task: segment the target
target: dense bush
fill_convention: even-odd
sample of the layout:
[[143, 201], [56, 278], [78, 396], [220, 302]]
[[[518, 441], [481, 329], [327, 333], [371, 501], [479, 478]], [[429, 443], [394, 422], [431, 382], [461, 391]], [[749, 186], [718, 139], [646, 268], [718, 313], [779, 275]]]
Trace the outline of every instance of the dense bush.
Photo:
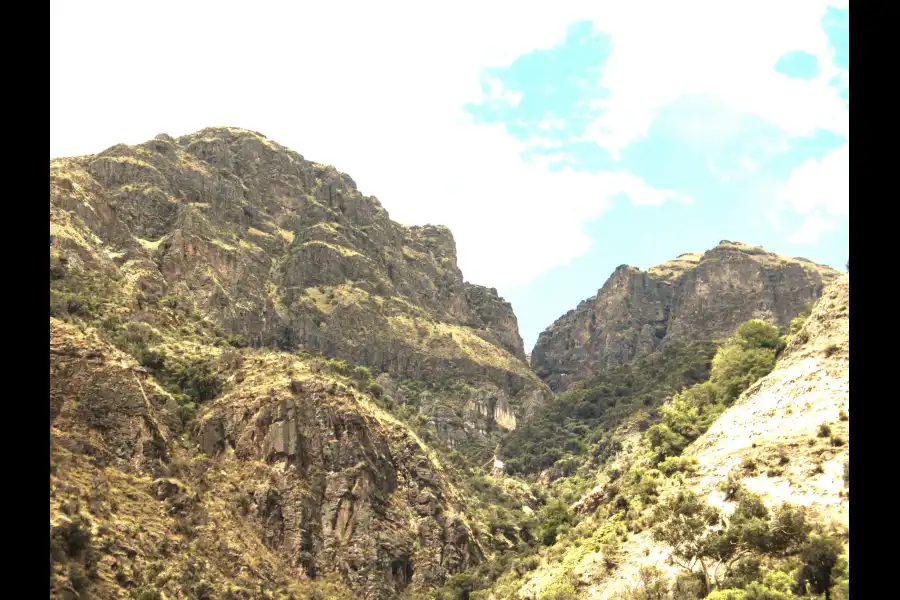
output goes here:
[[[504, 444], [504, 455], [508, 457], [507, 469], [510, 473], [533, 474], [552, 467], [559, 461], [564, 461], [550, 476], [557, 477], [573, 473], [573, 466], [588, 460], [594, 467], [618, 451], [617, 442], [608, 436], [614, 427], [625, 420], [660, 405], [673, 394], [707, 378], [715, 348], [712, 343], [672, 343], [656, 353], [638, 358], [633, 363], [605, 371], [589, 379], [574, 384], [553, 402], [539, 408], [536, 414], [508, 436]], [[571, 457], [580, 457], [579, 461], [570, 461]]]
[[79, 522], [66, 522], [51, 529], [51, 556], [55, 551], [57, 560], [61, 560], [67, 557], [74, 557], [78, 556], [88, 549], [91, 541], [91, 532]]
[[788, 330], [788, 336], [794, 336], [798, 334], [809, 317], [815, 304], [813, 300], [812, 302], [808, 303], [802, 312], [790, 322]]
[[221, 391], [223, 383], [219, 377], [216, 367], [210, 360], [177, 358], [172, 356], [165, 356], [162, 367], [154, 374], [168, 387], [173, 387], [187, 398], [189, 402], [200, 404], [215, 398]]
[[132, 591], [130, 594], [134, 600], [162, 600], [162, 597], [159, 591], [153, 586], [149, 585], [145, 585]]
[[733, 401], [752, 384], [770, 372], [774, 366], [776, 353], [783, 345], [783, 340], [779, 337], [777, 328], [762, 321], [753, 320], [742, 324], [717, 352], [713, 359], [709, 381], [698, 384], [675, 395], [671, 402], [660, 409], [661, 423], [650, 427], [646, 435], [650, 445], [655, 451], [655, 460], [661, 464], [669, 457], [677, 457], [692, 442], [705, 432]]
[[659, 470], [666, 475], [670, 476], [678, 472], [689, 474], [696, 472], [698, 464], [697, 459], [692, 457], [688, 458], [682, 457], [669, 456], [659, 464]]
[[573, 521], [572, 516], [567, 507], [564, 503], [558, 500], [553, 500], [542, 508], [538, 516], [538, 538], [544, 546], [551, 546], [556, 543], [558, 536], [568, 530]]
[[718, 400], [726, 404], [730, 404], [753, 383], [768, 374], [774, 366], [777, 352], [783, 347], [784, 341], [779, 335], [776, 327], [760, 320], [752, 320], [742, 324], [719, 350], [713, 360], [710, 380], [715, 388]]
[[797, 583], [795, 593], [802, 594], [809, 592], [816, 594], [822, 594], [829, 591], [833, 583], [832, 572], [837, 563], [842, 551], [842, 545], [838, 539], [828, 536], [814, 534], [801, 550], [800, 557], [803, 563], [797, 574]]

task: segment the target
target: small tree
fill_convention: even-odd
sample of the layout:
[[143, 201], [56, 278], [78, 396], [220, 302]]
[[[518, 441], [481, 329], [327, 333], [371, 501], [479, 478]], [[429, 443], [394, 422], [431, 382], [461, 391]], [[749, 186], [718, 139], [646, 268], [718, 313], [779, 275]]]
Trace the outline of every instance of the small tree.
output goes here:
[[825, 600], [831, 600], [832, 572], [837, 563], [842, 550], [841, 542], [833, 537], [822, 535], [813, 535], [801, 551], [801, 558], [803, 565], [798, 571], [797, 575], [798, 593], [805, 593], [806, 589], [815, 594], [825, 594]]
[[653, 534], [654, 540], [665, 543], [672, 547], [671, 558], [673, 563], [691, 572], [699, 571], [707, 594], [723, 583], [742, 560], [757, 555], [783, 555], [798, 548], [806, 541], [809, 529], [802, 512], [784, 504], [771, 520], [767, 509], [758, 495], [741, 489], [737, 496], [738, 502], [731, 517], [725, 520], [718, 511], [701, 500], [691, 491], [680, 491], [659, 505], [654, 516], [658, 524]]
[[670, 558], [674, 564], [690, 572], [694, 572], [699, 567], [706, 594], [712, 590], [712, 573], [714, 569], [714, 557], [718, 552], [720, 537], [713, 528], [721, 522], [721, 516], [718, 510], [708, 505], [692, 492], [681, 490], [658, 505], [653, 518], [661, 524], [653, 531], [653, 540], [669, 545], [672, 549]]

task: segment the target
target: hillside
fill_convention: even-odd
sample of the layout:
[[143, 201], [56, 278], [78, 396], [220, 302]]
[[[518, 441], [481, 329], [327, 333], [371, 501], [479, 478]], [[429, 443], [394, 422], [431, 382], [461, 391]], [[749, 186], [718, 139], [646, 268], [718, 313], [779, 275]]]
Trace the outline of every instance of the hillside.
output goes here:
[[[746, 598], [802, 598], [794, 582], [810, 577], [806, 555], [839, 557], [837, 564], [827, 562], [832, 598], [845, 598], [849, 551], [849, 279], [844, 275], [827, 286], [808, 318], [801, 315], [792, 325], [793, 330], [771, 371], [748, 386], [726, 409], [709, 407], [710, 424], [681, 451], [658, 443], [659, 426], [637, 427], [634, 418], [611, 428], [610, 438], [619, 442], [618, 452], [604, 456], [591, 472], [595, 486], [571, 505], [571, 526], [559, 540], [540, 553], [532, 571], [524, 577], [499, 578], [483, 597], [560, 598], [694, 598], [702, 595], [703, 579], [699, 561], [688, 571], [681, 565], [684, 553], [705, 552], [703, 544], [714, 544], [715, 536], [737, 531], [730, 544], [747, 544], [745, 558], [716, 558], [715, 546], [708, 546], [710, 584], [717, 588], [743, 588], [715, 598], [745, 598], [746, 590], [769, 590]], [[669, 424], [674, 432], [685, 432], [683, 419], [703, 421], [704, 404], [689, 406], [709, 390], [702, 382], [666, 401], [656, 422]], [[678, 495], [691, 492], [721, 520], [712, 529], [700, 522], [689, 545], [686, 527], [693, 513]], [[773, 522], [770, 542], [753, 542], [763, 535], [759, 520], [748, 537], [747, 510]], [[792, 522], [797, 538], [793, 546], [776, 535]], [[571, 475], [551, 484], [562, 491], [577, 475]], [[810, 578], [805, 585], [812, 595], [822, 579]], [[679, 520], [665, 520], [673, 506], [679, 506]], [[686, 545], [676, 548], [669, 544], [678, 538]], [[668, 456], [665, 461], [655, 457], [658, 450]]]
[[[256, 133], [232, 128], [211, 128], [175, 140], [165, 134], [139, 146], [118, 145], [96, 155], [51, 161], [51, 253], [89, 281], [69, 291], [61, 280], [55, 297], [62, 301], [68, 293], [82, 293], [95, 279], [94, 298], [104, 284], [131, 313], [156, 315], [171, 310], [189, 310], [255, 348], [299, 349], [367, 367], [388, 379], [380, 384], [401, 387], [403, 402], [429, 422], [432, 430], [448, 445], [487, 452], [494, 442], [491, 430], [515, 427], [516, 414], [548, 397], [547, 391], [524, 362], [525, 356], [513, 309], [493, 290], [465, 283], [457, 266], [455, 243], [449, 229], [439, 226], [405, 227], [392, 221], [377, 199], [360, 193], [351, 178], [329, 166], [314, 163]], [[468, 394], [446, 394], [447, 385], [467, 385]]]
[[[316, 370], [316, 364], [275, 353], [253, 352], [241, 356], [224, 349], [217, 359], [232, 362], [228, 372], [235, 384], [194, 424], [181, 422], [175, 400], [130, 356], [103, 342], [94, 329], [51, 319], [51, 554], [54, 563], [50, 594], [55, 597], [127, 598], [129, 589], [141, 587], [160, 591], [173, 598], [275, 598], [332, 587], [345, 599], [353, 596], [335, 577], [368, 598], [389, 598], [412, 582], [433, 585], [451, 573], [481, 560], [481, 551], [461, 510], [459, 496], [428, 449], [405, 427], [346, 384]], [[312, 575], [321, 580], [310, 589]]]
[[636, 357], [675, 341], [717, 340], [726, 337], [742, 322], [756, 318], [784, 327], [820, 294], [823, 286], [839, 274], [832, 269], [803, 259], [785, 257], [737, 242], [724, 241], [703, 254], [684, 254], [673, 260], [644, 271], [625, 265], [619, 266], [594, 297], [584, 300], [541, 333], [531, 355], [531, 365], [539, 376], [555, 391], [562, 391], [572, 384], [602, 370], [627, 364]]
[[378, 199], [361, 194], [350, 176], [307, 159], [255, 132], [220, 126], [175, 139], [164, 134], [137, 146], [118, 145], [94, 155], [50, 161], [50, 534], [51, 598], [344, 600], [631, 599], [789, 600], [818, 597], [846, 600], [849, 577], [849, 276], [820, 265], [732, 242], [643, 271], [620, 266], [596, 295], [557, 320], [526, 355], [512, 308], [494, 289], [468, 284], [457, 266], [455, 242], [448, 228], [432, 225], [407, 227], [392, 221]]
[[[527, 365], [513, 309], [492, 290], [463, 282], [451, 233], [443, 226], [405, 227], [391, 221], [377, 199], [360, 194], [350, 177], [305, 158], [251, 131], [215, 127], [175, 140], [165, 134], [138, 146], [118, 145], [96, 155], [52, 160], [50, 169], [51, 587], [52, 597], [153, 598], [287, 598], [322, 592], [344, 597], [392, 598], [407, 590], [430, 589], [512, 542], [483, 523], [486, 508], [465, 465], [489, 459], [502, 432], [514, 429], [519, 416], [549, 399], [549, 392]], [[490, 492], [518, 511], [520, 492]]]

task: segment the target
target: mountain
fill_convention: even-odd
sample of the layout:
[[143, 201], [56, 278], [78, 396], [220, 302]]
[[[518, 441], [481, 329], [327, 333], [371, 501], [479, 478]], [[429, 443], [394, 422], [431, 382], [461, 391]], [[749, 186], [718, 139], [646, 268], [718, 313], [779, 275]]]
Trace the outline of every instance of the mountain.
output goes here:
[[653, 351], [673, 341], [714, 340], [727, 337], [740, 323], [758, 317], [783, 328], [822, 292], [823, 286], [838, 276], [837, 271], [801, 258], [786, 258], [742, 243], [722, 241], [718, 246], [702, 254], [684, 254], [673, 260], [644, 271], [625, 265], [619, 266], [596, 295], [580, 303], [541, 333], [531, 355], [531, 365], [539, 376], [555, 391], [563, 391], [570, 385], [599, 371], [626, 364], [641, 354]]
[[316, 592], [391, 599], [406, 589], [428, 589], [484, 559], [495, 539], [479, 519], [479, 501], [459, 486], [468, 480], [444, 458], [455, 450], [464, 460], [487, 461], [501, 435], [531, 408], [549, 400], [550, 392], [528, 367], [512, 308], [496, 291], [464, 282], [450, 231], [442, 226], [405, 227], [392, 221], [377, 199], [360, 193], [350, 176], [306, 159], [254, 132], [230, 128], [211, 128], [176, 139], [164, 134], [137, 146], [118, 145], [94, 155], [50, 161], [51, 593], [54, 597], [126, 597], [137, 589], [151, 597], [233, 598], [290, 597]]
[[512, 307], [492, 289], [464, 282], [450, 230], [434, 225], [407, 227], [394, 222], [376, 198], [360, 193], [350, 176], [307, 159], [253, 131], [212, 127], [177, 139], [164, 135], [134, 146], [117, 145], [96, 155], [51, 160], [49, 276], [51, 598], [221, 599], [441, 600], [627, 598], [716, 599], [849, 597], [849, 276], [807, 261], [732, 242], [643, 271], [621, 266], [595, 296], [557, 320], [526, 355]]
[[[256, 133], [232, 128], [211, 128], [175, 140], [165, 134], [138, 146], [118, 145], [96, 155], [51, 161], [51, 247], [77, 268], [116, 284], [115, 297], [140, 312], [160, 306], [185, 307], [253, 346], [299, 349], [365, 366], [385, 376], [387, 387], [402, 382], [427, 382], [426, 391], [400, 390], [407, 403], [419, 409], [450, 446], [491, 448], [488, 431], [514, 427], [517, 413], [549, 397], [546, 389], [528, 368], [514, 312], [495, 290], [465, 283], [457, 265], [453, 234], [443, 226], [404, 227], [392, 221], [377, 199], [360, 193], [351, 178], [329, 166], [314, 163]], [[440, 384], [464, 382], [472, 388], [464, 401], [449, 400]]]
[[[632, 406], [629, 418], [619, 419], [597, 448], [617, 446], [597, 463], [544, 485], [562, 495], [584, 476], [593, 487], [569, 506], [568, 526], [526, 568], [500, 576], [481, 596], [488, 599], [557, 597], [574, 599], [695, 598], [705, 596], [704, 586], [717, 590], [710, 598], [783, 598], [791, 600], [810, 597], [848, 598], [849, 562], [849, 275], [841, 275], [827, 284], [810, 314], [794, 318], [785, 345], [774, 348], [777, 358], [769, 372], [743, 378], [743, 392], [732, 402], [711, 405], [710, 395], [722, 389], [721, 372], [735, 374], [735, 364], [755, 364], [761, 351], [745, 344], [769, 327], [757, 320], [736, 330], [752, 333], [746, 338], [731, 337], [717, 352], [710, 379], [670, 396], [647, 425], [648, 413]], [[682, 451], [670, 440], [681, 434], [693, 437]], [[564, 401], [581, 383], [559, 397]]]

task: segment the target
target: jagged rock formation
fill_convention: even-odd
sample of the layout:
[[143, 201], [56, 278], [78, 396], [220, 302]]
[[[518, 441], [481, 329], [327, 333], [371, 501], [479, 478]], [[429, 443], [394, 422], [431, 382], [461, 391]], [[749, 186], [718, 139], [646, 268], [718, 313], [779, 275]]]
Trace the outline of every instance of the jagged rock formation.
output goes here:
[[541, 333], [531, 355], [531, 364], [539, 376], [555, 391], [562, 391], [572, 383], [604, 369], [627, 363], [640, 354], [653, 351], [670, 340], [713, 340], [726, 337], [742, 322], [757, 318], [785, 327], [809, 302], [818, 298], [824, 286], [839, 275], [835, 270], [800, 258], [788, 258], [739, 243], [724, 241], [704, 254], [685, 254], [645, 272], [626, 265], [619, 266], [595, 296], [580, 303]]
[[[314, 163], [254, 132], [228, 128], [210, 128], [175, 140], [165, 134], [138, 146], [117, 145], [97, 155], [51, 161], [51, 245], [92, 270], [117, 279], [138, 310], [161, 300], [187, 305], [232, 333], [243, 335], [254, 347], [300, 348], [388, 373], [395, 378], [430, 381], [465, 380], [472, 383], [474, 412], [465, 398], [453, 404], [470, 427], [462, 430], [440, 422], [440, 415], [429, 415], [438, 430], [454, 433], [445, 439], [452, 444], [481, 433], [477, 415], [487, 409], [483, 397], [513, 414], [548, 395], [528, 367], [512, 308], [491, 289], [465, 283], [456, 263], [456, 250], [451, 231], [442, 226], [406, 227], [393, 222], [377, 199], [360, 193], [352, 179], [334, 168]], [[498, 426], [514, 425], [508, 415], [497, 417]]]
[[[409, 585], [432, 586], [481, 559], [483, 554], [465, 518], [458, 494], [429, 450], [406, 428], [359, 393], [315, 369], [315, 365], [281, 353], [256, 353], [231, 372], [235, 385], [206, 412], [194, 429], [199, 449], [179, 443], [183, 428], [173, 399], [133, 358], [102, 341], [96, 332], [51, 318], [51, 454], [56, 473], [51, 478], [51, 530], [62, 533], [74, 524], [90, 536], [85, 549], [65, 560], [66, 539], [61, 537], [58, 561], [69, 567], [52, 575], [53, 596], [71, 597], [71, 571], [75, 564], [97, 598], [128, 597], [127, 588], [151, 581], [174, 597], [206, 592], [213, 597], [257, 597], [256, 591], [292, 593], [294, 583], [336, 576], [367, 598], [391, 598]], [[167, 559], [167, 576], [161, 580], [152, 570], [157, 558]]]
[[392, 599], [408, 589], [430, 589], [484, 558], [485, 526], [471, 523], [471, 491], [456, 488], [437, 454], [416, 435], [476, 455], [491, 452], [501, 432], [515, 428], [517, 417], [551, 395], [527, 365], [513, 310], [495, 291], [462, 281], [451, 231], [441, 226], [406, 227], [392, 222], [376, 198], [362, 195], [348, 176], [308, 160], [251, 131], [215, 127], [176, 140], [165, 135], [135, 147], [119, 145], [96, 155], [51, 161], [50, 236], [51, 330], [51, 537], [54, 541], [51, 596], [122, 598], [145, 584], [173, 598], [288, 598], [319, 592], [332, 598]]

